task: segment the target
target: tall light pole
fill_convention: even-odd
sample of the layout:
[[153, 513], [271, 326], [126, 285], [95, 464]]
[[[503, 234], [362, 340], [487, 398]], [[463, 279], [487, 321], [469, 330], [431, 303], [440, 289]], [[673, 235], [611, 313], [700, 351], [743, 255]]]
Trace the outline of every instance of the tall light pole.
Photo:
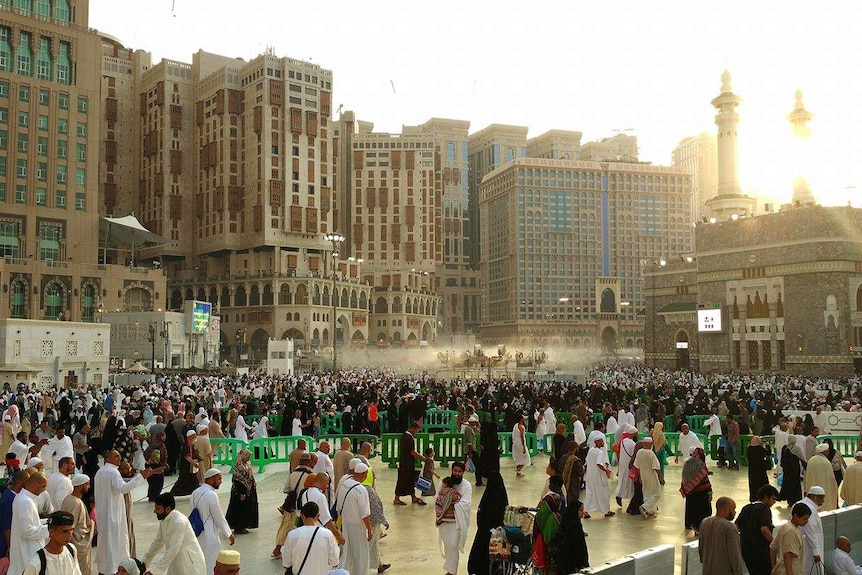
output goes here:
[[338, 254], [339, 245], [346, 239], [343, 235], [336, 233], [330, 233], [325, 235], [324, 239], [332, 244], [331, 258], [332, 262], [331, 267], [331, 275], [332, 286], [331, 290], [332, 310], [331, 332], [332, 342], [332, 372], [335, 373], [337, 369], [337, 351], [336, 328], [336, 306], [337, 302], [335, 293], [336, 289], [336, 258]]

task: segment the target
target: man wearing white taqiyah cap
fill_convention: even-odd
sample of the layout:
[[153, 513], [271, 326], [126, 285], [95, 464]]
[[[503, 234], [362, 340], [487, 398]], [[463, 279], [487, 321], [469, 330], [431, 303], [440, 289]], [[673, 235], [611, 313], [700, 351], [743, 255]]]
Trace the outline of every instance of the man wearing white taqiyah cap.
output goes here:
[[661, 494], [661, 487], [664, 483], [664, 478], [660, 469], [660, 463], [652, 447], [654, 438], [647, 436], [643, 439], [644, 447], [637, 452], [632, 466], [638, 468], [642, 486], [644, 502], [639, 509], [644, 518], [654, 518], [658, 510], [658, 504]]
[[585, 462], [585, 480], [586, 488], [585, 493], [584, 508], [587, 513], [599, 512], [608, 517], [615, 515], [614, 511], [610, 511], [610, 500], [609, 479], [612, 472], [605, 444], [605, 435], [599, 431], [592, 431], [588, 439], [589, 450]]
[[821, 520], [818, 512], [826, 497], [826, 491], [820, 485], [814, 485], [806, 489], [806, 496], [800, 501], [807, 505], [811, 511], [811, 515], [807, 524], [799, 528], [803, 543], [803, 574], [816, 572], [814, 565], [823, 563], [825, 549], [824, 544], [824, 534]]
[[623, 507], [622, 499], [631, 500], [635, 494], [635, 488], [634, 483], [629, 474], [630, 463], [635, 454], [637, 431], [635, 427], [625, 423], [617, 432], [622, 438], [619, 443], [618, 466], [618, 479], [615, 494], [617, 506]]
[[825, 443], [821, 443], [816, 446], [814, 455], [810, 458], [804, 471], [803, 492], [808, 492], [811, 487], [816, 485], [822, 487], [825, 492], [825, 499], [820, 508], [820, 511], [826, 511], [838, 509], [838, 487], [833, 470], [832, 463], [829, 457], [829, 445]]
[[197, 538], [204, 556], [207, 574], [212, 573], [221, 547], [221, 537], [228, 539], [231, 546], [235, 541], [234, 535], [219, 504], [217, 492], [222, 482], [221, 472], [215, 468], [210, 468], [204, 475], [204, 483], [192, 493], [190, 499], [190, 514], [196, 508], [204, 525], [204, 530]]
[[75, 548], [75, 556], [82, 573], [89, 574], [92, 569], [92, 539], [95, 531], [93, 522], [89, 515], [87, 507], [82, 500], [89, 491], [90, 481], [89, 476], [82, 474], [76, 474], [71, 477], [73, 489], [72, 493], [65, 497], [61, 505], [60, 510], [70, 513], [74, 520], [74, 528], [71, 542]]
[[862, 503], [862, 451], [855, 452], [855, 462], [846, 469], [844, 473], [844, 478], [841, 485], [840, 494], [843, 501], [849, 505], [859, 504]]
[[232, 550], [222, 550], [217, 555], [214, 571], [214, 575], [238, 575], [241, 567], [241, 557], [240, 552]]
[[197, 426], [197, 436], [194, 443], [194, 450], [199, 458], [198, 463], [199, 468], [198, 475], [199, 481], [203, 481], [208, 470], [213, 467], [212, 462], [213, 452], [208, 432], [209, 428], [208, 425], [202, 423]]
[[346, 569], [349, 573], [366, 574], [369, 568], [370, 551], [369, 543], [372, 538], [370, 518], [370, 503], [367, 491], [362, 487], [361, 482], [366, 478], [368, 467], [359, 460], [354, 466], [352, 473], [345, 481], [341, 483], [337, 491], [336, 502], [337, 511], [342, 518], [342, 533], [345, 539], [345, 543], [342, 551], [339, 567]]

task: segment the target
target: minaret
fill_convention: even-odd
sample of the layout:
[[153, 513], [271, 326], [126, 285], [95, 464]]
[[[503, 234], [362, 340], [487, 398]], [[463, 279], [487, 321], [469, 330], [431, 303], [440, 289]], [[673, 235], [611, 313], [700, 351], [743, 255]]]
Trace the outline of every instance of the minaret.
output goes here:
[[753, 213], [756, 207], [756, 199], [742, 194], [738, 174], [738, 130], [739, 116], [735, 109], [743, 100], [732, 91], [731, 75], [726, 68], [721, 77], [722, 84], [720, 94], [710, 102], [717, 110], [715, 121], [718, 128], [717, 140], [718, 174], [718, 194], [706, 202], [706, 206], [715, 218], [724, 219], [734, 214], [740, 216]]
[[[802, 171], [805, 161], [804, 141], [812, 134], [808, 123], [813, 117], [812, 113], [805, 109], [803, 101], [803, 94], [801, 90], [797, 90], [795, 94], [795, 107], [787, 118], [790, 123], [794, 137], [794, 165]], [[798, 174], [794, 180], [792, 201], [794, 205], [807, 205], [817, 202], [804, 175]]]

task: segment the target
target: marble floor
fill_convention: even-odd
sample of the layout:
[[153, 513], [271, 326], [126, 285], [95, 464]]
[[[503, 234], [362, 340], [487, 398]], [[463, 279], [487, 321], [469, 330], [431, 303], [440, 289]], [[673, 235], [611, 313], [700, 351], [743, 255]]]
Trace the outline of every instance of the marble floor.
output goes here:
[[[677, 490], [680, 481], [682, 465], [670, 463], [658, 517], [651, 520], [625, 514], [611, 501], [616, 517], [584, 519], [591, 564], [596, 565], [632, 552], [660, 544], [680, 545], [693, 540], [693, 533], [682, 528], [684, 502]], [[396, 507], [391, 504], [397, 472], [384, 466], [378, 458], [371, 461], [378, 480], [378, 487], [391, 528], [381, 543], [381, 552], [384, 562], [393, 565], [387, 573], [395, 575], [408, 574], [443, 574], [442, 561], [438, 546], [432, 505], [423, 506], [413, 505]], [[283, 500], [281, 488], [286, 472], [286, 465], [271, 465], [259, 478], [260, 527], [246, 535], [238, 535], [234, 548], [242, 553], [242, 573], [249, 575], [283, 574], [280, 562], [269, 558], [280, 517], [276, 509]], [[516, 478], [512, 459], [504, 459], [501, 466], [511, 504], [533, 506], [538, 502], [545, 479], [546, 456], [538, 456], [531, 467], [526, 469], [524, 478]], [[145, 488], [135, 490], [134, 518], [139, 557], [143, 555], [156, 534], [157, 523], [152, 504], [147, 502]], [[725, 495], [736, 499], [738, 511], [747, 500], [747, 470], [732, 471], [711, 466], [714, 497]], [[226, 475], [219, 494], [223, 509], [227, 508], [230, 486], [230, 476]], [[786, 504], [778, 503], [773, 509], [776, 520], [783, 522], [789, 516]], [[472, 505], [475, 513], [482, 495], [483, 487], [474, 487]], [[189, 497], [178, 498], [178, 509], [188, 514]], [[467, 554], [462, 554], [459, 573], [466, 574]], [[676, 573], [680, 572], [680, 554], [676, 552]], [[472, 543], [475, 524], [471, 524], [468, 546]], [[175, 479], [167, 478], [166, 489]], [[444, 467], [438, 470], [442, 476], [447, 473]], [[467, 474], [468, 480], [474, 481], [472, 474]]]

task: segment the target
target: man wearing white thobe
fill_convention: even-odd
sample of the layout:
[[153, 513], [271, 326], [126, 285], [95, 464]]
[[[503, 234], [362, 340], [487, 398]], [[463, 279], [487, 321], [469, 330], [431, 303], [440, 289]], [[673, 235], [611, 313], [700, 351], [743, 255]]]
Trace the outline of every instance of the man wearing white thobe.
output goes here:
[[838, 509], [838, 486], [834, 474], [831, 461], [827, 458], [827, 454], [829, 447], [827, 443], [820, 443], [815, 449], [815, 455], [810, 458], [804, 472], [803, 488], [803, 492], [807, 492], [811, 487], [816, 485], [823, 488], [826, 495], [823, 503], [820, 507], [819, 511], [828, 511]]
[[75, 463], [73, 457], [65, 457], [59, 460], [58, 466], [58, 470], [51, 475], [48, 480], [46, 489], [48, 493], [54, 510], [59, 510], [66, 496], [72, 493], [73, 489], [71, 478], [75, 470]]
[[300, 509], [307, 503], [312, 502], [318, 506], [318, 524], [323, 527], [327, 528], [333, 535], [340, 546], [345, 541], [343, 536], [336, 526], [330, 514], [330, 506], [325, 493], [330, 483], [330, 477], [324, 472], [316, 474], [315, 481], [313, 485], [305, 490], [301, 490], [297, 498], [296, 511], [298, 517]]
[[700, 440], [695, 433], [690, 431], [689, 425], [687, 423], [683, 423], [681, 427], [681, 432], [679, 436], [677, 453], [675, 455], [675, 463], [678, 463], [680, 454], [687, 458], [692, 446], [703, 448]]
[[830, 572], [834, 575], [862, 575], [862, 567], [857, 566], [850, 555], [851, 549], [851, 544], [849, 539], [844, 536], [839, 536], [836, 542], [836, 547], [832, 555], [832, 568]]
[[145, 575], [207, 575], [204, 556], [193, 529], [187, 517], [174, 509], [175, 499], [170, 493], [163, 493], [155, 498], [154, 512], [159, 520], [158, 532], [143, 560], [147, 568]]
[[830, 430], [828, 413], [823, 410], [823, 405], [818, 405], [815, 411], [814, 422], [815, 426], [819, 429], [821, 435], [830, 435]]
[[775, 451], [777, 462], [774, 471], [774, 476], [777, 476], [782, 471], [780, 462], [783, 447], [787, 444], [787, 440], [789, 435], [787, 431], [787, 423], [783, 421], [775, 428], [773, 428], [774, 432], [774, 437]]
[[610, 510], [610, 499], [609, 478], [612, 472], [605, 446], [605, 436], [599, 431], [594, 431], [590, 434], [588, 442], [590, 448], [585, 461], [585, 477], [586, 491], [584, 503], [584, 508], [587, 513], [599, 512], [609, 517], [616, 514]]
[[722, 436], [721, 423], [718, 414], [713, 414], [703, 422], [703, 426], [709, 426], [708, 437], [717, 436]]
[[234, 435], [236, 439], [248, 441], [248, 437], [247, 432], [253, 428], [245, 422], [244, 415], [244, 408], [237, 416]]
[[197, 509], [204, 524], [204, 530], [197, 538], [205, 558], [206, 571], [207, 575], [213, 572], [217, 556], [221, 548], [221, 536], [224, 536], [232, 546], [235, 541], [234, 535], [219, 504], [217, 492], [222, 482], [222, 474], [218, 469], [212, 468], [205, 473], [204, 483], [193, 492], [190, 497], [191, 505], [190, 511]]
[[119, 472], [120, 456], [116, 449], [105, 453], [105, 465], [95, 473], [94, 482], [96, 505], [96, 517], [99, 528], [98, 544], [96, 548], [96, 563], [100, 574], [116, 574], [116, 568], [120, 561], [130, 556], [128, 524], [124, 499], [124, 495], [143, 483], [155, 470], [145, 469], [126, 483]]
[[460, 500], [454, 504], [455, 516], [455, 522], [444, 521], [438, 527], [439, 538], [442, 544], [444, 559], [443, 567], [447, 575], [457, 575], [460, 553], [464, 552], [469, 525], [471, 498], [472, 500], [472, 486], [463, 476], [466, 466], [461, 462], [454, 462], [452, 466], [452, 478], [455, 490], [461, 495]]
[[643, 493], [643, 503], [640, 507], [641, 514], [648, 518], [654, 517], [658, 510], [658, 504], [661, 494], [661, 486], [665, 481], [661, 474], [659, 461], [652, 448], [653, 444], [653, 437], [647, 436], [643, 439], [644, 447], [637, 452], [633, 466], [638, 468], [641, 480]]
[[329, 573], [339, 563], [339, 549], [335, 539], [330, 531], [320, 526], [319, 517], [320, 508], [312, 501], [301, 508], [300, 516], [304, 525], [292, 530], [287, 536], [282, 549], [282, 563], [285, 568], [292, 567], [294, 573], [298, 572], [302, 566], [302, 573], [313, 575]]
[[629, 469], [635, 454], [636, 443], [633, 438], [637, 437], [637, 428], [626, 424], [621, 433], [624, 433], [622, 441], [620, 443], [618, 474], [618, 480], [615, 495], [618, 505], [622, 507], [622, 499], [633, 499], [635, 492], [635, 488], [632, 480], [629, 476]]
[[825, 558], [824, 549], [824, 534], [821, 520], [818, 511], [823, 504], [826, 496], [825, 490], [819, 486], [812, 486], [801, 501], [807, 505], [811, 511], [811, 515], [807, 524], [799, 528], [803, 543], [803, 574], [814, 573], [814, 563], [822, 564]]
[[846, 469], [844, 473], [844, 479], [841, 485], [840, 494], [843, 501], [849, 505], [859, 504], [862, 503], [862, 451], [855, 452], [855, 462]]
[[584, 425], [579, 419], [575, 419], [573, 425], [573, 435], [575, 442], [579, 445], [583, 445], [586, 441], [586, 435]]
[[354, 468], [351, 476], [342, 483], [337, 492], [336, 502], [337, 508], [342, 518], [342, 532], [345, 539], [339, 566], [352, 574], [366, 574], [369, 568], [370, 548], [369, 543], [372, 538], [370, 519], [370, 504], [367, 492], [361, 484], [367, 476], [367, 466], [359, 461]]
[[20, 492], [16, 495], [12, 505], [12, 519], [9, 549], [9, 557], [10, 561], [8, 573], [17, 575], [22, 573], [29, 562], [47, 542], [49, 536], [47, 524], [41, 522], [36, 501], [36, 497], [45, 490], [48, 481], [42, 473], [36, 473], [29, 478]]

